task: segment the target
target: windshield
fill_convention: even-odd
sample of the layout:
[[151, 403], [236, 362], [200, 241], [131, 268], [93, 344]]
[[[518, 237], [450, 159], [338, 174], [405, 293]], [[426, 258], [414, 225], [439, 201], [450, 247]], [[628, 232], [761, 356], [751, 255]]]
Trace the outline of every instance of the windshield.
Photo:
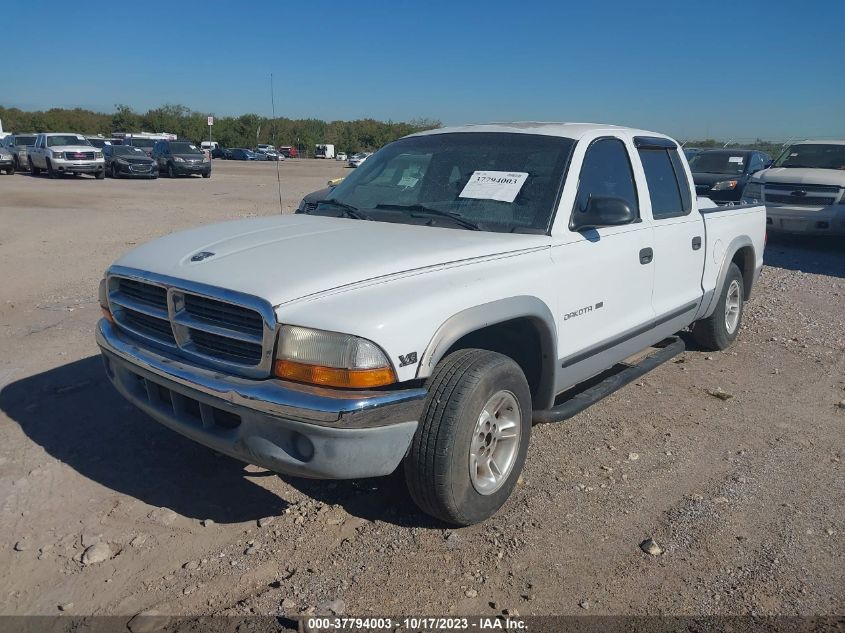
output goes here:
[[47, 147], [60, 146], [67, 146], [71, 145], [82, 146], [91, 146], [87, 139], [74, 135], [54, 135], [50, 136], [47, 136]]
[[726, 152], [701, 152], [689, 159], [690, 170], [694, 173], [707, 173], [733, 175], [742, 175], [745, 171], [748, 163], [746, 154]]
[[320, 204], [314, 212], [319, 214], [352, 217], [356, 214], [375, 220], [456, 228], [475, 228], [486, 231], [544, 233], [548, 230], [563, 177], [575, 140], [567, 138], [534, 134], [477, 132], [422, 135], [396, 141], [376, 153], [332, 191], [328, 201]]
[[156, 144], [156, 140], [152, 139], [140, 138], [128, 138], [125, 142], [133, 146], [147, 148], [151, 148]]
[[20, 146], [31, 146], [35, 144], [36, 136], [14, 136], [14, 144]]
[[145, 152], [141, 149], [137, 147], [129, 146], [121, 145], [123, 146], [113, 146], [112, 151], [113, 155], [118, 156], [135, 156], [146, 157]]
[[803, 143], [790, 146], [783, 152], [771, 167], [828, 169], [845, 170], [845, 144]]
[[202, 153], [194, 144], [186, 142], [171, 142], [170, 145], [171, 153], [176, 154], [200, 154]]

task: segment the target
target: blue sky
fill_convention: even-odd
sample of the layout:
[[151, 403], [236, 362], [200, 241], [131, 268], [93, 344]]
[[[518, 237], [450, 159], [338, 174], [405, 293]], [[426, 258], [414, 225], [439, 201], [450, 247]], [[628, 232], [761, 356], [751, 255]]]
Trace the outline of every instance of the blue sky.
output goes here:
[[217, 114], [270, 113], [269, 75], [273, 72], [278, 116], [347, 119], [366, 117], [395, 121], [427, 116], [448, 124], [512, 120], [598, 121], [644, 127], [684, 138], [785, 138], [793, 136], [845, 136], [845, 0], [696, 2], [600, 1], [463, 2], [442, 0], [329, 2], [325, 1], [118, 3], [11, 0], [4, 8], [5, 32], [20, 34], [5, 41], [10, 51], [0, 59], [0, 105], [36, 109], [80, 106], [108, 112], [119, 102], [141, 111], [169, 102]]

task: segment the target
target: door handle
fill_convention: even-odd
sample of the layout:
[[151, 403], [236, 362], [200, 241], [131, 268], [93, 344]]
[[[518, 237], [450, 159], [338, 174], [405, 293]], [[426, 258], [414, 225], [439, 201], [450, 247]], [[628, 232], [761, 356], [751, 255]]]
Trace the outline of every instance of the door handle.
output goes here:
[[693, 250], [697, 250], [701, 249], [702, 241], [700, 236], [696, 236], [692, 238], [692, 248]]
[[650, 248], [644, 248], [639, 251], [639, 259], [641, 264], [648, 264], [652, 262], [653, 258], [653, 249], [649, 247]]

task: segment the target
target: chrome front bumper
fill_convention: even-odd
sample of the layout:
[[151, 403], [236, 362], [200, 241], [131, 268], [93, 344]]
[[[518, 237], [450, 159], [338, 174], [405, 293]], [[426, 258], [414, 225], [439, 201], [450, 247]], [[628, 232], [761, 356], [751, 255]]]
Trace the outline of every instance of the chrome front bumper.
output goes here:
[[176, 357], [141, 347], [103, 318], [97, 326], [96, 337], [101, 350], [109, 379], [123, 396], [159, 422], [196, 441], [222, 453], [282, 473], [322, 479], [346, 479], [388, 475], [397, 467], [406, 453], [415, 432], [427, 391], [419, 388], [382, 392], [345, 391], [307, 386], [276, 380], [253, 380], [229, 376], [213, 370], [187, 364]]

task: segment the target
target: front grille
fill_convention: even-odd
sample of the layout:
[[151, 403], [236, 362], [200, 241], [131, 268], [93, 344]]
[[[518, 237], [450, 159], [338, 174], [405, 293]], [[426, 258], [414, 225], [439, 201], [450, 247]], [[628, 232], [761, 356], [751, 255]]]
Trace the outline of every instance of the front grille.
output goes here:
[[168, 321], [126, 308], [120, 311], [120, 320], [124, 322], [127, 326], [143, 334], [151, 337], [172, 344], [176, 344], [171, 325]]
[[783, 203], [801, 206], [828, 206], [834, 204], [836, 198], [832, 197], [821, 197], [799, 196], [765, 193], [765, 202]]
[[306, 202], [304, 206], [304, 210], [307, 214], [313, 211], [317, 208], [318, 204], [319, 203], [313, 202]]
[[109, 278], [109, 298], [115, 322], [129, 333], [170, 346], [174, 352], [192, 359], [217, 364], [238, 373], [253, 377], [265, 377], [269, 374], [274, 342], [275, 320], [266, 319], [260, 310], [271, 312], [272, 307], [245, 295], [242, 303], [237, 302], [237, 293], [227, 293], [227, 300], [234, 295], [235, 301], [225, 301], [161, 283], [153, 283], [116, 275]]
[[260, 337], [263, 331], [263, 319], [257, 312], [240, 306], [197, 295], [185, 294], [185, 311], [193, 317], [212, 324], [231, 328]]
[[70, 160], [93, 160], [95, 155], [94, 152], [65, 152], [65, 159]]
[[201, 352], [205, 354], [238, 363], [254, 365], [260, 363], [262, 356], [262, 348], [260, 344], [252, 343], [214, 334], [193, 328], [188, 328], [190, 338], [196, 348]]
[[118, 284], [118, 288], [121, 293], [140, 302], [166, 310], [167, 308], [167, 293], [164, 287], [152, 285], [126, 278], [120, 278]]

